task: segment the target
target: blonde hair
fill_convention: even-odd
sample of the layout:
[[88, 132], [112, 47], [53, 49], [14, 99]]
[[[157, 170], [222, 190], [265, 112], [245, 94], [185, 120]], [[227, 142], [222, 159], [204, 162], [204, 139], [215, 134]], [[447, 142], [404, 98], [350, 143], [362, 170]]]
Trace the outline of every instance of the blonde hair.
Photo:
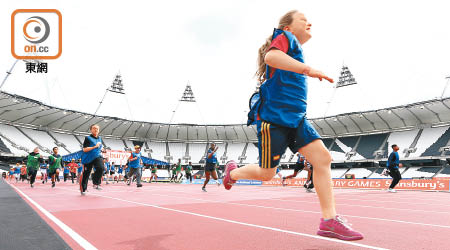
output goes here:
[[[266, 40], [264, 44], [259, 48], [258, 53], [258, 66], [257, 70], [255, 74], [259, 83], [261, 84], [267, 79], [266, 72], [266, 65], [264, 61], [265, 56], [270, 45], [272, 41], [272, 35], [266, 39]], [[287, 26], [291, 24], [293, 20], [293, 15], [299, 12], [296, 10], [291, 10], [281, 17], [279, 21], [278, 29], [283, 29]]]

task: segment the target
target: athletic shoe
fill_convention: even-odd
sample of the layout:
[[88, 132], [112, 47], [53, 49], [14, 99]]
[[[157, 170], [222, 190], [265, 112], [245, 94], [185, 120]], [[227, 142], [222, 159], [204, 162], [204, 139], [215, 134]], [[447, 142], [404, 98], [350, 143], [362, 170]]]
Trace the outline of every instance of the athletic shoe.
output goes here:
[[86, 195], [84, 194], [86, 193], [82, 191], [80, 192], [82, 196]]
[[98, 185], [95, 187], [94, 188], [101, 191], [103, 189], [99, 186], [101, 185]]
[[388, 191], [389, 192], [394, 193], [398, 192], [394, 189], [389, 188]]
[[218, 179], [217, 182], [218, 187], [220, 187], [221, 184], [220, 183]]
[[35, 185], [31, 184], [31, 188], [35, 187], [33, 186]]
[[337, 215], [334, 219], [325, 220], [322, 218], [317, 234], [321, 236], [333, 238], [338, 238], [338, 239], [350, 241], [351, 240], [358, 240], [363, 239], [363, 235], [351, 228], [345, 219]]
[[44, 184], [44, 181], [42, 181], [42, 184]]
[[142, 184], [137, 184], [137, 187], [142, 187]]
[[308, 193], [314, 193], [316, 192], [312, 189], [307, 188], [306, 191]]
[[205, 192], [207, 192], [205, 187], [202, 187], [202, 191]]
[[230, 172], [235, 169], [237, 168], [237, 164], [232, 160], [228, 162], [227, 162], [224, 173], [225, 175], [223, 179], [223, 184], [226, 190], [230, 190], [233, 184], [237, 182], [236, 181], [231, 179]]
[[127, 180], [127, 185], [130, 186], [131, 182], [131, 180]]

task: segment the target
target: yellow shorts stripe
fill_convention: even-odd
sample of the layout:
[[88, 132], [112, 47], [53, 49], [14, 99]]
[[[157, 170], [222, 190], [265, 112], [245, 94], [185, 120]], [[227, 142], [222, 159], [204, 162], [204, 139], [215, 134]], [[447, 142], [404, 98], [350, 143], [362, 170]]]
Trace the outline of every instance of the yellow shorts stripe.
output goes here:
[[272, 157], [271, 150], [271, 143], [270, 128], [270, 124], [267, 124], [267, 128], [268, 144], [267, 142], [268, 146], [268, 151], [267, 153], [268, 157], [268, 168], [271, 168]]
[[262, 140], [261, 147], [262, 151], [261, 156], [261, 167], [264, 168], [265, 168], [266, 164], [265, 165], [266, 157], [266, 149], [265, 151], [266, 143], [265, 125], [265, 122], [262, 122], [261, 127], [261, 142]]

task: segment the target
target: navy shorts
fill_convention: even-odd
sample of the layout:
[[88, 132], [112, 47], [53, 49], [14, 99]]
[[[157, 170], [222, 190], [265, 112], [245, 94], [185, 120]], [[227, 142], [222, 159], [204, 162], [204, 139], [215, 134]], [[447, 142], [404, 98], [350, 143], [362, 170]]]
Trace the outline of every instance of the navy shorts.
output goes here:
[[209, 172], [215, 171], [216, 167], [216, 163], [206, 163], [205, 167], [205, 171], [211, 171]]
[[290, 128], [281, 126], [258, 120], [257, 123], [258, 138], [259, 160], [259, 166], [263, 168], [273, 168], [279, 165], [281, 157], [285, 152], [288, 146], [293, 152], [298, 152], [299, 149], [307, 145], [317, 139], [321, 139], [320, 135], [317, 132], [308, 120], [305, 117], [300, 123], [300, 125], [296, 128]]
[[303, 170], [305, 167], [305, 165], [301, 163], [299, 163], [297, 162], [294, 167], [294, 171], [298, 172]]

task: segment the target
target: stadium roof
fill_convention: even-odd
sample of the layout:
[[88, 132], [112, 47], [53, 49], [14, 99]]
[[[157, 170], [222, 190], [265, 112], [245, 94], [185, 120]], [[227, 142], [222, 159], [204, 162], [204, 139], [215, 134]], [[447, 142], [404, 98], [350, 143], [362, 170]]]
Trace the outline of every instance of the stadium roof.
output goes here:
[[[104, 116], [95, 116], [91, 114], [72, 110], [67, 110], [47, 105], [25, 97], [0, 91], [0, 123], [42, 130], [46, 130], [64, 133], [87, 134], [90, 125], [96, 123], [101, 126], [101, 134], [105, 137], [124, 138], [134, 140], [173, 141], [231, 141], [240, 142], [257, 141], [257, 132], [254, 126], [249, 127], [244, 124], [220, 125], [182, 124], [155, 123], [142, 121], [134, 121], [116, 117]], [[309, 119], [323, 137], [347, 136], [362, 134], [379, 133], [428, 127], [445, 126], [450, 124], [450, 98], [431, 100], [399, 106], [375, 110], [357, 112], [342, 114], [320, 118]]]

